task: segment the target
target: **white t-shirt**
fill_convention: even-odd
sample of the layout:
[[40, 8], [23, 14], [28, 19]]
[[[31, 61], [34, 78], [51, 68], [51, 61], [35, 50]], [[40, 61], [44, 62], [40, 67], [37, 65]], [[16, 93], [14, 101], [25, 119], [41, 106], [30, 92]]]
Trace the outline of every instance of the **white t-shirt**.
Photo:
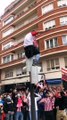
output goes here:
[[27, 34], [24, 39], [24, 47], [31, 45], [33, 45], [33, 42], [35, 38], [32, 34], [31, 32]]

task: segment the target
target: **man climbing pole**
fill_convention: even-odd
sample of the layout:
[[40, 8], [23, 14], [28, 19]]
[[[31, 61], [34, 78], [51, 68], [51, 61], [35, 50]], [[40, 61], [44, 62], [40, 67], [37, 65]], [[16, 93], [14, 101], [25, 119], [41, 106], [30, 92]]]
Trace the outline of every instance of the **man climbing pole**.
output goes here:
[[[33, 57], [33, 62], [34, 62], [38, 63], [40, 58], [40, 53], [38, 44], [36, 40], [36, 36], [40, 33], [44, 32], [42, 31], [37, 31], [33, 30], [32, 32], [27, 33], [24, 39], [24, 48], [26, 57], [29, 59]], [[35, 58], [34, 59], [34, 57], [35, 57]]]

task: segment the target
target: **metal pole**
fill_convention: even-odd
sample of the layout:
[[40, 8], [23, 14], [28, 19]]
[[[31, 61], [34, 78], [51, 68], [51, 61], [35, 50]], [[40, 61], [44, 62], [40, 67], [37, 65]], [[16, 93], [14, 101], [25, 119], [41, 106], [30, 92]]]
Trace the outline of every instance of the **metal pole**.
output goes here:
[[34, 84], [32, 84], [32, 81], [31, 72], [29, 72], [30, 76], [30, 89], [31, 101], [31, 120], [36, 120], [35, 109], [35, 105], [34, 92]]

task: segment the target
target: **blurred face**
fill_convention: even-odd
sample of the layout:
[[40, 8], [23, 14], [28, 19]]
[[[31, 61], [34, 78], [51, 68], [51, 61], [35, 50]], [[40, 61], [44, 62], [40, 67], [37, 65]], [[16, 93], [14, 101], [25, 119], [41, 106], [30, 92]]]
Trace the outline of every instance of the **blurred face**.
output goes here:
[[19, 99], [21, 97], [22, 96], [18, 93], [17, 95]]
[[3, 109], [3, 105], [0, 105], [0, 108]]
[[46, 97], [50, 97], [49, 93], [46, 93]]
[[29, 91], [27, 89], [26, 91], [26, 95], [28, 95]]
[[48, 96], [53, 97], [53, 94], [51, 93], [48, 94], [50, 95]]

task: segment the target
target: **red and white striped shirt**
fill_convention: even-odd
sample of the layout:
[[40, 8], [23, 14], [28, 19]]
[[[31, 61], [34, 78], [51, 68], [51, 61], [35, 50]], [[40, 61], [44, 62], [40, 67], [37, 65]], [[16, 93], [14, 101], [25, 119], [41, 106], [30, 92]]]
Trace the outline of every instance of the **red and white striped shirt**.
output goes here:
[[43, 101], [44, 105], [44, 111], [52, 111], [53, 109], [53, 102], [51, 97], [46, 97], [48, 98], [44, 98], [39, 102], [42, 103]]

